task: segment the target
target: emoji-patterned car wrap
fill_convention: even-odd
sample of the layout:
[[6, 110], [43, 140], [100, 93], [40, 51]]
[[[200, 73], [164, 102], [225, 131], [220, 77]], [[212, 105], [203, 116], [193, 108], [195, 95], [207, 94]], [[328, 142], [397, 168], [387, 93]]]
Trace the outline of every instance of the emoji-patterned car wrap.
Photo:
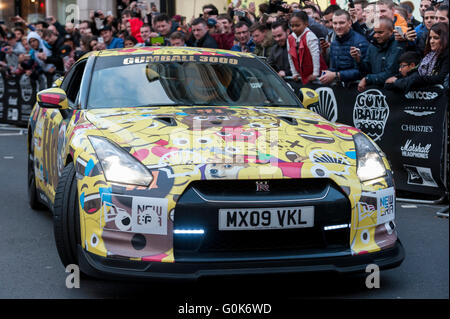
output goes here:
[[[352, 208], [349, 243], [353, 255], [376, 252], [393, 246], [397, 239], [394, 221], [395, 213], [395, 195], [390, 167], [386, 158], [381, 153], [388, 175], [362, 183], [357, 176], [357, 159], [353, 135], [362, 133], [353, 127], [329, 122], [317, 114], [303, 107], [270, 107], [220, 106], [82, 109], [63, 112], [57, 109], [42, 108], [36, 103], [29, 120], [29, 148], [36, 179], [36, 186], [41, 201], [52, 207], [59, 178], [64, 167], [71, 161], [75, 164], [80, 216], [81, 240], [83, 249], [100, 256], [149, 261], [176, 262], [173, 251], [173, 229], [177, 201], [191, 182], [201, 180], [250, 179], [259, 180], [305, 178], [324, 178], [333, 180], [348, 197]], [[88, 136], [101, 136], [122, 148], [143, 164], [152, 173], [153, 179], [148, 187], [112, 183], [106, 180], [100, 163]], [[93, 53], [98, 57], [123, 54], [129, 60], [140, 58], [139, 54], [224, 56], [237, 58], [254, 56], [249, 54], [207, 49], [144, 48], [140, 49], [123, 49]]]

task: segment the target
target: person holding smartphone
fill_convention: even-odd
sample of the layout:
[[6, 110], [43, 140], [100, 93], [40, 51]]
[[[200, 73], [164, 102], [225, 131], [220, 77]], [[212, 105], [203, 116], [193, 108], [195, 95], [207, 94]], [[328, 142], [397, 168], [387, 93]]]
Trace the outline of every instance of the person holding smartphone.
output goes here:
[[386, 80], [397, 73], [398, 67], [398, 57], [404, 52], [403, 48], [395, 39], [393, 33], [394, 29], [394, 25], [392, 21], [388, 19], [382, 18], [374, 27], [374, 35], [375, 43], [369, 45], [366, 56], [362, 60], [359, 49], [351, 46], [351, 53], [350, 53], [357, 63], [362, 76], [363, 76], [358, 85], [358, 91], [362, 92], [370, 85], [376, 85], [383, 87]]

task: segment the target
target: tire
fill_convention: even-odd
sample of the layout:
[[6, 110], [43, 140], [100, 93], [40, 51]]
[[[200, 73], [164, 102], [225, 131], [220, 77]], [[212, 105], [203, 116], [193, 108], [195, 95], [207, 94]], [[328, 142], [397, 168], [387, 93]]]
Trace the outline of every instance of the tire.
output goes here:
[[78, 261], [77, 246], [81, 243], [80, 234], [80, 227], [79, 204], [77, 188], [77, 181], [75, 175], [74, 163], [69, 163], [63, 170], [57, 186], [54, 205], [54, 213], [53, 217], [54, 223], [54, 232], [55, 240], [59, 256], [65, 268], [67, 265], [74, 264], [78, 265]]
[[27, 175], [28, 197], [28, 202], [30, 207], [34, 210], [40, 210], [40, 211], [49, 209], [44, 205], [44, 204], [39, 201], [36, 188], [36, 184], [34, 168], [34, 162], [30, 157], [34, 156], [33, 155], [33, 151], [31, 151], [28, 155]]

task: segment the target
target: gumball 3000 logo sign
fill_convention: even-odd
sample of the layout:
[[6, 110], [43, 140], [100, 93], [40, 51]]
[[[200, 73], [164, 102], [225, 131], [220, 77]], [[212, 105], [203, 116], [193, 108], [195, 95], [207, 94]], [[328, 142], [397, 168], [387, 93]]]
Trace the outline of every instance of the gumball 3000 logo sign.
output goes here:
[[370, 89], [358, 95], [356, 98], [353, 114], [353, 119], [355, 127], [362, 130], [375, 141], [379, 139], [383, 136], [385, 125], [389, 115], [389, 107], [386, 101], [386, 97], [378, 90], [374, 89]]

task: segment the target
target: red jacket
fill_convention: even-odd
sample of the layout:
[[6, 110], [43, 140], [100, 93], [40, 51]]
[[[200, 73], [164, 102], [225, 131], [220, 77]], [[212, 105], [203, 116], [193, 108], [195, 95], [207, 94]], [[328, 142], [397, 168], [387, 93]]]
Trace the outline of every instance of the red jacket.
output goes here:
[[233, 32], [229, 32], [231, 33], [217, 34], [211, 34], [211, 36], [216, 40], [219, 49], [223, 49], [230, 50], [234, 43], [235, 36]]
[[[311, 54], [307, 44], [307, 34], [311, 31], [307, 30], [302, 36], [297, 47], [296, 39], [290, 34], [288, 38], [289, 46], [289, 53], [293, 61], [295, 68], [300, 75], [303, 84], [307, 84], [309, 81], [309, 76], [313, 74], [313, 67], [314, 67]], [[325, 62], [320, 54], [320, 72], [327, 69]]]
[[144, 42], [140, 34], [140, 29], [144, 23], [138, 18], [133, 18], [128, 20], [130, 23], [131, 31], [131, 35], [137, 39], [138, 43], [142, 43]]

